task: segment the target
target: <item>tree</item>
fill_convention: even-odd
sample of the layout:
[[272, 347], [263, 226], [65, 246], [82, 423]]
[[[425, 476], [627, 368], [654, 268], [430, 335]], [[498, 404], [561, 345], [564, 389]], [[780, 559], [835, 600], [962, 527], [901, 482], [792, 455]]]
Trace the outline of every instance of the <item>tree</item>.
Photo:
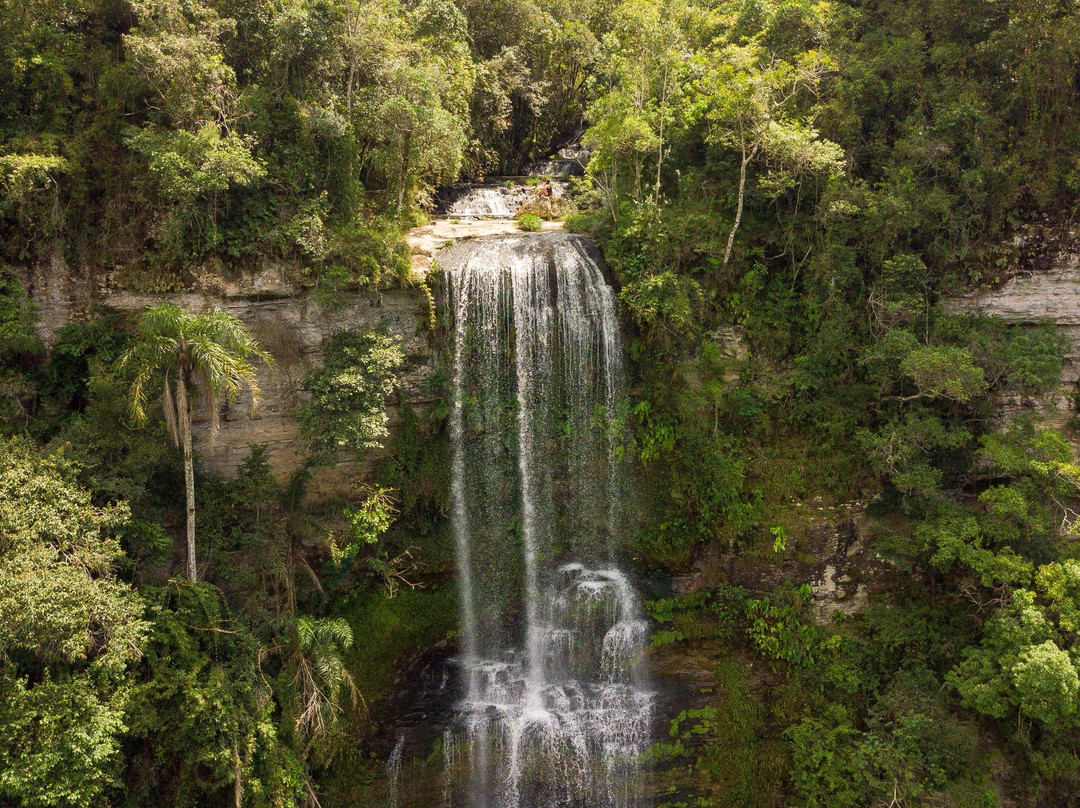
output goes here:
[[123, 556], [117, 534], [129, 517], [126, 503], [95, 507], [89, 492], [74, 484], [74, 469], [62, 455], [42, 456], [23, 440], [0, 440], [0, 803], [16, 806], [87, 806], [100, 804], [101, 794], [117, 773], [124, 723], [125, 678], [131, 664], [139, 658], [147, 636], [143, 602], [130, 586], [116, 577], [114, 568]]
[[[351, 78], [347, 94], [349, 111], [363, 148], [362, 157], [381, 177], [386, 189], [387, 207], [399, 214], [428, 198], [428, 193], [435, 185], [448, 184], [457, 178], [468, 139], [466, 129], [475, 71], [467, 45], [467, 24], [459, 9], [447, 0], [424, 0], [408, 13], [389, 21], [375, 11], [365, 12], [375, 26], [365, 32], [364, 39], [354, 36], [347, 40], [350, 54], [360, 49], [370, 53], [361, 64], [351, 54], [349, 72], [359, 74], [366, 84], [353, 93]], [[376, 41], [368, 44], [370, 34]]]
[[199, 249], [213, 249], [221, 244], [220, 221], [224, 196], [230, 189], [254, 186], [265, 174], [265, 167], [254, 157], [255, 138], [236, 132], [239, 112], [235, 72], [221, 54], [220, 40], [235, 33], [235, 21], [222, 18], [200, 3], [134, 2], [139, 25], [123, 38], [128, 65], [144, 90], [148, 125], [128, 128], [122, 141], [147, 164], [135, 182], [163, 202], [153, 232], [164, 251], [175, 258], [189, 257], [192, 237]]
[[194, 316], [173, 305], [162, 305], [145, 311], [139, 321], [139, 339], [121, 358], [120, 367], [135, 372], [129, 393], [130, 408], [137, 422], [145, 422], [149, 388], [159, 373], [162, 378], [162, 402], [165, 421], [174, 444], [183, 449], [187, 519], [187, 575], [192, 582], [196, 580], [194, 483], [191, 428], [193, 399], [201, 392], [210, 418], [211, 441], [219, 427], [219, 407], [222, 395], [233, 401], [245, 385], [251, 391], [253, 407], [257, 405], [260, 394], [255, 369], [248, 357], [257, 357], [270, 366], [272, 357], [262, 350], [238, 318], [219, 309]]
[[[664, 153], [674, 129], [681, 128], [687, 105], [682, 97], [683, 86], [689, 80], [690, 58], [676, 15], [686, 10], [680, 6], [648, 0], [636, 0], [620, 5], [614, 17], [614, 29], [602, 41], [600, 70], [607, 90], [599, 95], [588, 111], [595, 124], [585, 134], [584, 142], [592, 151], [588, 169], [593, 181], [600, 185], [613, 217], [618, 217], [620, 185], [626, 185], [635, 203], [642, 202], [645, 161], [655, 156], [655, 196], [659, 199]], [[625, 177], [620, 170], [623, 165], [628, 169]]]
[[324, 735], [337, 719], [347, 701], [358, 702], [361, 696], [344, 661], [345, 655], [353, 645], [353, 634], [348, 622], [342, 618], [324, 618], [300, 617], [295, 623], [291, 657], [286, 664], [291, 671], [297, 699], [295, 722], [297, 731], [307, 739]]
[[377, 447], [387, 432], [386, 398], [399, 386], [392, 369], [404, 360], [398, 339], [369, 332], [340, 331], [330, 336], [323, 347], [326, 357], [326, 363], [304, 375], [301, 385], [310, 397], [298, 414], [301, 429], [316, 454], [327, 457], [339, 448], [358, 452]]
[[838, 172], [841, 166], [842, 152], [839, 146], [820, 138], [810, 124], [810, 116], [798, 112], [796, 105], [802, 93], [816, 94], [818, 85], [831, 65], [829, 58], [815, 51], [801, 53], [791, 62], [771, 56], [757, 43], [744, 46], [730, 45], [722, 53], [702, 85], [716, 88], [715, 94], [703, 104], [710, 129], [706, 139], [709, 143], [738, 150], [740, 170], [735, 218], [727, 240], [723, 261], [725, 267], [729, 262], [744, 208], [748, 169], [761, 156], [767, 156], [775, 166], [771, 184], [779, 191], [787, 190], [800, 175]]

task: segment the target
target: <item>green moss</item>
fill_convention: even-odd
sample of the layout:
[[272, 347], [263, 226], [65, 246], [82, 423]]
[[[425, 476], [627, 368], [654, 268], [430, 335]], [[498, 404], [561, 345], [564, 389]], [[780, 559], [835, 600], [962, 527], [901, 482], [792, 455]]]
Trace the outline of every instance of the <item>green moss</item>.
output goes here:
[[658, 744], [653, 751], [661, 760], [688, 760], [693, 779], [690, 805], [705, 806], [739, 805], [743, 808], [767, 808], [776, 804], [777, 788], [783, 782], [788, 763], [786, 743], [768, 730], [766, 707], [752, 686], [750, 664], [734, 654], [720, 663], [715, 670], [717, 685], [709, 705], [684, 711], [672, 721], [669, 734], [673, 742]]
[[356, 641], [347, 659], [348, 666], [360, 691], [369, 705], [383, 697], [392, 683], [396, 667], [404, 658], [449, 636], [456, 626], [458, 614], [454, 589], [448, 586], [435, 586], [425, 589], [401, 591], [393, 598], [386, 598], [381, 591], [363, 593], [340, 614], [350, 623]]
[[768, 737], [765, 731], [765, 706], [752, 694], [744, 665], [735, 657], [722, 661], [715, 672], [719, 683], [718, 694], [722, 700], [717, 710], [716, 733], [714, 741], [705, 748], [700, 758], [699, 766], [721, 781], [720, 804], [733, 804], [749, 808], [772, 806], [775, 802], [775, 788], [782, 780], [787, 767], [785, 744], [777, 739]]

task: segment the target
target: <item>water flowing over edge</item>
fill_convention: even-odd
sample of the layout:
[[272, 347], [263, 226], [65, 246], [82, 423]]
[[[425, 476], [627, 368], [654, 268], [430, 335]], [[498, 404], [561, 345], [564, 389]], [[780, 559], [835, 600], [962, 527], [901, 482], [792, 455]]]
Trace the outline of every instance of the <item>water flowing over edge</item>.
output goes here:
[[[579, 237], [551, 235], [477, 240], [440, 260], [448, 275], [454, 325], [453, 404], [451, 415], [453, 524], [458, 559], [466, 696], [458, 710], [464, 729], [443, 739], [447, 764], [442, 798], [448, 808], [460, 792], [468, 808], [568, 805], [625, 807], [641, 805], [641, 757], [649, 740], [652, 698], [641, 663], [646, 631], [637, 598], [625, 576], [611, 565], [612, 544], [620, 527], [621, 475], [616, 456], [616, 408], [625, 384], [614, 294]], [[485, 644], [478, 615], [476, 531], [491, 531], [497, 493], [470, 499], [469, 446], [476, 441], [490, 443], [479, 457], [497, 467], [500, 455], [491, 436], [513, 425], [516, 435], [517, 513], [523, 574], [524, 624], [523, 648], [498, 633]], [[556, 458], [550, 457], [553, 408], [565, 411], [565, 475], [579, 491], [603, 502], [605, 526], [585, 550], [595, 568], [572, 562], [550, 567]], [[482, 425], [499, 428], [469, 434], [466, 410], [479, 406]], [[459, 744], [467, 762], [464, 788], [454, 788]], [[513, 399], [513, 418], [497, 409], [502, 399]], [[604, 473], [597, 479], [595, 462], [602, 453]]]

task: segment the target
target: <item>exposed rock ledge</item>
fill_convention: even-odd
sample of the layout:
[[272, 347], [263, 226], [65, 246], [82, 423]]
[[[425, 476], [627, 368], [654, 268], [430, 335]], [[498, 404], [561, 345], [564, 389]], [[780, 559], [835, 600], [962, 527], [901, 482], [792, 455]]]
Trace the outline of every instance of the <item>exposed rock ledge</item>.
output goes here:
[[889, 590], [894, 584], [894, 568], [874, 552], [862, 501], [828, 505], [817, 498], [807, 502], [793, 502], [791, 507], [803, 510], [807, 518], [801, 530], [790, 538], [789, 552], [778, 555], [760, 547], [752, 551], [733, 554], [717, 543], [712, 543], [694, 563], [690, 573], [672, 579], [672, 592], [678, 596], [705, 588], [713, 588], [724, 582], [734, 584], [755, 597], [767, 596], [786, 582], [810, 583], [812, 594], [809, 616], [813, 622], [823, 625], [833, 620], [837, 611], [849, 616], [864, 611], [872, 595]]
[[1050, 320], [1066, 341], [1066, 352], [1060, 387], [1046, 402], [1017, 398], [1005, 402], [1005, 415], [1010, 416], [1025, 412], [1037, 414], [1056, 426], [1061, 426], [1073, 415], [1075, 398], [1080, 380], [1080, 253], [1062, 252], [1057, 255], [1052, 268], [1046, 271], [1012, 277], [999, 290], [961, 295], [945, 301], [946, 310], [955, 313], [975, 313], [999, 317], [1007, 322], [1024, 325]]
[[[111, 287], [109, 278], [76, 277], [61, 259], [54, 259], [50, 264], [29, 269], [22, 274], [39, 316], [39, 332], [48, 343], [62, 325], [102, 304], [114, 309], [133, 311], [168, 302], [196, 312], [218, 307], [239, 317], [275, 359], [274, 369], [257, 368], [262, 397], [259, 408], [252, 414], [249, 399], [225, 408], [215, 446], [210, 448], [205, 413], [196, 413], [195, 432], [198, 454], [207, 467], [228, 474], [234, 473], [252, 443], [267, 443], [269, 463], [275, 474], [282, 477], [294, 470], [306, 451], [294, 417], [299, 398], [299, 383], [305, 371], [322, 361], [322, 341], [336, 330], [346, 328], [379, 329], [400, 338], [407, 358], [401, 376], [404, 393], [412, 403], [421, 405], [432, 398], [427, 388], [433, 360], [425, 327], [428, 317], [426, 292], [416, 288], [398, 288], [376, 292], [344, 292], [325, 302], [291, 282], [286, 267], [269, 264], [260, 271], [231, 281], [212, 276], [196, 283], [191, 291], [160, 294], [139, 293]], [[365, 475], [367, 469], [344, 464], [319, 476], [312, 493], [347, 493], [341, 487]]]
[[[412, 272], [414, 280], [422, 279], [432, 268], [437, 253], [453, 241], [478, 237], [513, 234], [522, 232], [515, 221], [508, 219], [453, 220], [446, 218], [439, 218], [426, 225], [412, 229], [407, 235], [406, 240], [412, 256]], [[543, 223], [542, 230], [557, 230], [563, 227], [563, 222], [549, 221]]]
[[[198, 453], [207, 467], [228, 474], [234, 473], [252, 443], [266, 443], [271, 467], [280, 478], [294, 470], [305, 452], [295, 418], [301, 376], [322, 360], [322, 341], [338, 329], [349, 328], [382, 330], [401, 339], [407, 359], [401, 375], [403, 392], [412, 404], [422, 406], [432, 401], [430, 382], [435, 364], [426, 328], [429, 316], [427, 292], [420, 286], [440, 249], [457, 239], [520, 232], [514, 221], [452, 221], [441, 219], [409, 232], [407, 241], [413, 256], [413, 287], [336, 293], [330, 301], [297, 284], [292, 267], [268, 261], [260, 269], [231, 279], [212, 274], [197, 277], [188, 291], [161, 294], [141, 293], [121, 288], [109, 274], [92, 277], [74, 272], [61, 258], [19, 271], [38, 312], [38, 330], [48, 344], [62, 325], [101, 306], [132, 311], [168, 302], [196, 312], [218, 307], [239, 317], [275, 359], [275, 369], [258, 368], [262, 399], [258, 410], [252, 413], [248, 399], [225, 409], [214, 448], [209, 445], [205, 412], [196, 415], [195, 431]], [[342, 492], [342, 487], [364, 476], [368, 469], [345, 464], [320, 476], [312, 493]], [[392, 429], [397, 411], [391, 406], [389, 412]], [[546, 229], [562, 226], [548, 222]]]

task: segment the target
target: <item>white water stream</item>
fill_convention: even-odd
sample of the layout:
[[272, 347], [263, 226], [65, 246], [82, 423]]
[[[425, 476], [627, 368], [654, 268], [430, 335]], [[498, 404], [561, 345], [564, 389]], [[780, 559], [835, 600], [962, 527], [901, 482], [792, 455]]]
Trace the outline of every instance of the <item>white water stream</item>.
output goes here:
[[582, 239], [561, 233], [479, 239], [452, 247], [438, 257], [448, 276], [454, 328], [451, 430], [453, 519], [459, 573], [465, 696], [458, 708], [458, 726], [444, 741], [443, 803], [448, 808], [633, 808], [644, 805], [642, 756], [650, 740], [652, 698], [642, 663], [647, 631], [632, 584], [612, 563], [612, 549], [623, 521], [621, 474], [616, 455], [616, 409], [625, 387], [614, 294]]

